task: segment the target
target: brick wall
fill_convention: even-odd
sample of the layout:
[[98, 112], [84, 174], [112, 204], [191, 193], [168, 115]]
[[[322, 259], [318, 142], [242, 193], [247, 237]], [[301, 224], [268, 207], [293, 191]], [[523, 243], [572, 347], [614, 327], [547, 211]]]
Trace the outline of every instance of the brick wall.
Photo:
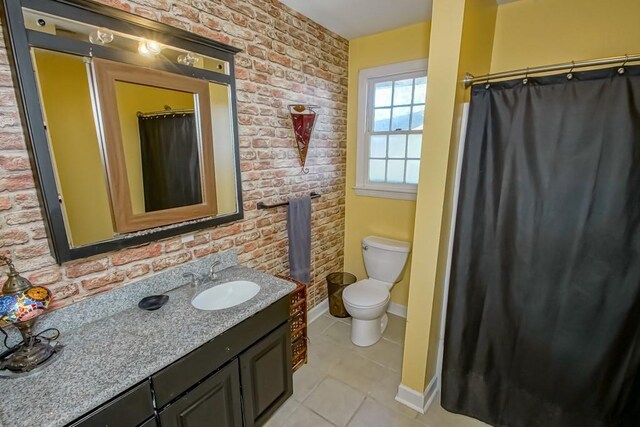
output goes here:
[[[324, 278], [328, 272], [342, 270], [343, 254], [348, 42], [274, 0], [100, 0], [102, 3], [202, 35], [244, 49], [236, 57], [236, 69], [240, 149], [245, 219], [222, 226], [196, 232], [194, 240], [185, 244], [178, 237], [58, 266], [50, 254], [16, 102], [11, 74], [3, 41], [0, 54], [0, 252], [11, 255], [17, 267], [34, 283], [48, 286], [54, 293], [59, 307], [220, 250], [236, 247], [242, 264], [273, 274], [288, 272], [287, 254], [286, 209], [256, 210], [256, 203], [261, 200], [270, 203], [315, 191], [322, 193], [322, 198], [313, 201], [312, 281], [308, 291], [310, 308], [326, 298]], [[302, 175], [286, 104], [303, 102], [321, 106], [307, 161], [310, 173]]]

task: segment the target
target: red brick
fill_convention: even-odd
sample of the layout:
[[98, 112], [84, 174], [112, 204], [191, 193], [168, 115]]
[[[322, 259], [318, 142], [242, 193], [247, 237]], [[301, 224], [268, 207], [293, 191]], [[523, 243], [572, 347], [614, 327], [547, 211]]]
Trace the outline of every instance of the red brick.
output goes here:
[[116, 252], [112, 257], [112, 264], [116, 266], [126, 264], [135, 261], [156, 257], [160, 255], [162, 251], [162, 245], [158, 243], [148, 245]]
[[4, 230], [0, 231], [0, 247], [6, 247], [21, 244], [27, 243], [30, 239], [28, 234], [24, 231], [17, 229], [11, 230]]
[[11, 205], [11, 200], [9, 196], [0, 196], [0, 211], [3, 210], [7, 210], [11, 208], [12, 204]]
[[125, 278], [124, 272], [120, 271], [113, 271], [115, 272], [108, 273], [104, 275], [89, 279], [81, 280], [81, 286], [86, 290], [92, 290], [104, 287], [113, 284], [123, 282]]
[[34, 285], [39, 285], [41, 286], [46, 285], [50, 285], [58, 282], [61, 280], [62, 276], [59, 268], [55, 267], [56, 268], [50, 268], [34, 272], [27, 275], [27, 279]]
[[147, 264], [139, 264], [129, 268], [125, 271], [127, 278], [131, 279], [139, 277], [146, 274], [150, 271], [150, 266]]
[[11, 171], [19, 171], [30, 170], [30, 163], [28, 157], [24, 156], [10, 155], [0, 155], [0, 170]]
[[34, 182], [33, 177], [30, 172], [29, 174], [10, 175], [4, 177], [0, 179], [0, 191], [15, 191], [29, 189], [34, 188]]
[[53, 303], [58, 302], [58, 306], [64, 305], [64, 303], [60, 304], [62, 300], [75, 296], [79, 294], [79, 289], [77, 284], [71, 283], [65, 283], [63, 284], [53, 285], [46, 287], [51, 291], [53, 295]]
[[108, 268], [109, 264], [108, 258], [101, 258], [103, 259], [84, 261], [77, 261], [70, 263], [65, 266], [65, 271], [66, 277], [71, 278], [75, 278], [102, 271], [104, 271]]
[[16, 225], [29, 223], [38, 221], [42, 220], [41, 214], [38, 208], [32, 210], [28, 210], [17, 212], [13, 212], [5, 215], [5, 220], [8, 225]]
[[17, 205], [23, 208], [34, 208], [39, 207], [39, 201], [36, 193], [34, 191], [30, 193], [19, 193], [14, 196], [15, 201]]
[[190, 260], [192, 257], [191, 253], [185, 252], [187, 253], [183, 253], [176, 255], [170, 256], [153, 261], [152, 265], [154, 271], [160, 271], [165, 269], [171, 267], [184, 263]]

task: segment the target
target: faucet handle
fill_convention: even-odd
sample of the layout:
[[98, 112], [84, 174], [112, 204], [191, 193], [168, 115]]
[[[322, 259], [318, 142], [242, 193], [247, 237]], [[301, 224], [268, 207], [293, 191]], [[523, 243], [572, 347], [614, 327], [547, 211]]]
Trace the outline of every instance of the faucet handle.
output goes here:
[[190, 278], [190, 280], [191, 284], [195, 287], [198, 287], [200, 284], [200, 278], [197, 277], [194, 273], [188, 272], [186, 273], [184, 273], [183, 276], [185, 278]]

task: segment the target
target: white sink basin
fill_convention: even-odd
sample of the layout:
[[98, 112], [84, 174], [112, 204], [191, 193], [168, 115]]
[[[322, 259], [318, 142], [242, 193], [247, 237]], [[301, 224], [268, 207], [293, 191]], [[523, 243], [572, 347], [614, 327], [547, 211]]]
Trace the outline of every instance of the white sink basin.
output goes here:
[[192, 300], [191, 304], [196, 308], [202, 310], [219, 310], [235, 306], [244, 302], [254, 297], [259, 292], [260, 288], [257, 284], [249, 281], [233, 281], [215, 286], [200, 293]]

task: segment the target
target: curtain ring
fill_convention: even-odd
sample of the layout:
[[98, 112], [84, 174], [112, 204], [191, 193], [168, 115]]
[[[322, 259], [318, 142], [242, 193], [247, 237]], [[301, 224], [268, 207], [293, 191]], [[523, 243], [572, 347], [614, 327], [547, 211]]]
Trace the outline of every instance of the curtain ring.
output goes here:
[[489, 79], [488, 77], [485, 83], [485, 89], [489, 89], [491, 85], [490, 86]]
[[627, 63], [629, 58], [628, 54], [625, 54], [625, 59], [622, 65], [618, 68], [617, 72], [619, 75], [623, 75], [625, 73], [625, 69], [624, 68]]
[[572, 60], [571, 63], [572, 64], [570, 69], [567, 75], [567, 79], [570, 80], [572, 80], [574, 76], [573, 73], [573, 71], [575, 67], [575, 61]]
[[529, 67], [527, 67], [525, 73], [525, 77], [522, 82], [524, 86], [528, 84], [528, 79]]

